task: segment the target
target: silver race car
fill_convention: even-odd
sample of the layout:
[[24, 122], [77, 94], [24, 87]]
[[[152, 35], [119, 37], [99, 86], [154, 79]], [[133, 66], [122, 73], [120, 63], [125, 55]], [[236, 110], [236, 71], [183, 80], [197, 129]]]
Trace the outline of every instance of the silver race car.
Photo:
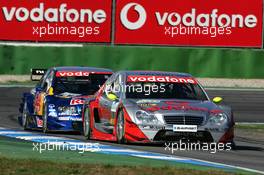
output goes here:
[[84, 135], [89, 139], [95, 139], [112, 141], [116, 141], [120, 143], [127, 142], [143, 142], [141, 143], [172, 141], [186, 140], [190, 142], [192, 141], [224, 143], [232, 143], [234, 136], [234, 121], [231, 108], [222, 104], [222, 97], [216, 97], [211, 101], [206, 93], [196, 79], [189, 74], [169, 72], [126, 71], [122, 71], [114, 74], [107, 80], [105, 85], [99, 91], [97, 97], [86, 104], [83, 118], [84, 124]]

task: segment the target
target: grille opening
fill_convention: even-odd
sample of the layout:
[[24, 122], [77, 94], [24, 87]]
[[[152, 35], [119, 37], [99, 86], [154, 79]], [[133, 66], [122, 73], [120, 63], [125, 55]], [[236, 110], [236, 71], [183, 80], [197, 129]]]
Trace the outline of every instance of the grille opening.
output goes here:
[[165, 119], [166, 124], [171, 124], [188, 125], [197, 125], [199, 126], [203, 124], [204, 118], [205, 117], [199, 116], [164, 116], [164, 121]]
[[160, 130], [156, 135], [153, 140], [156, 141], [160, 141], [165, 142], [163, 141], [169, 142], [180, 141], [180, 140], [188, 142], [212, 142], [214, 141], [212, 135], [207, 131], [198, 131], [197, 133], [179, 132], [178, 133], [176, 132], [164, 130]]

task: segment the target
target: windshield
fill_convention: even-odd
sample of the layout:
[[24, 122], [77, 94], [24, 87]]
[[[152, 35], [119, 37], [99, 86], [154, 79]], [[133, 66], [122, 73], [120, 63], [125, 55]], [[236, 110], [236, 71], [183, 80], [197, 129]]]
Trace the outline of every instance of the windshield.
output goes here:
[[71, 93], [85, 95], [92, 95], [96, 93], [102, 85], [103, 85], [110, 75], [108, 74], [102, 74], [98, 75], [94, 74], [95, 75], [85, 76], [81, 76], [61, 77], [55, 77], [54, 84], [54, 93], [57, 94], [66, 93], [64, 92]]
[[208, 100], [207, 97], [201, 88], [198, 84], [184, 83], [164, 83], [156, 82], [152, 83], [148, 82], [127, 82], [126, 91], [126, 98], [139, 99], [173, 99], [194, 100], [199, 100], [203, 101]]

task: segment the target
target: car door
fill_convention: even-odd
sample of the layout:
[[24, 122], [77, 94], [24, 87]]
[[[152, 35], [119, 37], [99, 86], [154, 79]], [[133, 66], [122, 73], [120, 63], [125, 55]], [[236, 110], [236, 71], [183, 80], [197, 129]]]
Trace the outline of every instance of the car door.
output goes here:
[[[113, 115], [113, 110], [116, 106], [118, 103], [120, 96], [121, 92], [120, 87], [120, 79], [121, 75], [118, 75], [114, 77], [112, 81], [108, 82], [107, 83], [103, 93], [99, 100], [99, 113], [101, 120], [108, 124], [112, 125], [114, 124]], [[107, 96], [110, 92], [111, 93], [116, 95], [118, 99], [114, 101], [109, 99]]]
[[44, 101], [45, 97], [47, 94], [48, 89], [51, 87], [52, 83], [53, 76], [55, 71], [51, 70], [47, 72], [43, 78], [43, 79], [40, 84], [40, 86], [38, 86], [36, 90], [34, 104], [34, 108], [35, 114], [41, 116], [43, 115], [43, 111]]

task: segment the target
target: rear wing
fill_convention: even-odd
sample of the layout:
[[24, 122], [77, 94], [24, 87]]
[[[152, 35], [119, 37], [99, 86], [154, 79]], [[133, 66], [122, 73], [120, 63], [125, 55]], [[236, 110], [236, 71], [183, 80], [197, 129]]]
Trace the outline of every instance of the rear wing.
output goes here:
[[41, 79], [45, 73], [46, 73], [47, 69], [31, 69], [31, 80], [33, 81], [37, 81], [41, 80]]

